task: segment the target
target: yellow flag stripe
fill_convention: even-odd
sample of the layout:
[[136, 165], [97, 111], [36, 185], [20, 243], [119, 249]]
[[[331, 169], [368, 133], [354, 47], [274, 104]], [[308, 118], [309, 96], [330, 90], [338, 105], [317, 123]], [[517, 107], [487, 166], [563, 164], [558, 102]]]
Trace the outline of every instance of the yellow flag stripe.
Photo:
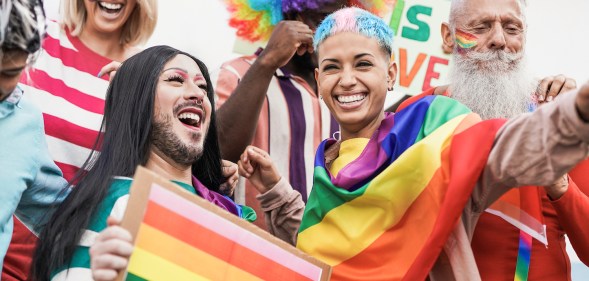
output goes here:
[[129, 271], [136, 275], [149, 280], [263, 280], [255, 276], [218, 258], [200, 250], [165, 233], [146, 224], [142, 224], [137, 238], [136, 247], [131, 259], [129, 267]]

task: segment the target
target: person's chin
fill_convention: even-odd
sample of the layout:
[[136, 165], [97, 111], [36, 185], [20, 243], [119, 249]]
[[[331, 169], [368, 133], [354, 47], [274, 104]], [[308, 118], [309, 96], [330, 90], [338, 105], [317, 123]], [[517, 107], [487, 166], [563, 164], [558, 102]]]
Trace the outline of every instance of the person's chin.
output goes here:
[[357, 112], [348, 112], [339, 114], [338, 123], [343, 127], [349, 126], [354, 127], [361, 123], [365, 123], [366, 113], [355, 111]]

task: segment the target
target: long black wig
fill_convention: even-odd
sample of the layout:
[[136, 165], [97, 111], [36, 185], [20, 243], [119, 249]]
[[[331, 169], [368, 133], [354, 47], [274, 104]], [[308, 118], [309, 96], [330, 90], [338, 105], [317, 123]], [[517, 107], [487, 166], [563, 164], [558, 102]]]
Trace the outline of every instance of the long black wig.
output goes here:
[[56, 210], [40, 235], [31, 270], [32, 281], [49, 280], [51, 273], [61, 267], [67, 266], [82, 235], [107, 193], [113, 176], [132, 177], [137, 166], [146, 164], [152, 144], [151, 137], [154, 114], [156, 87], [164, 65], [180, 53], [193, 59], [200, 69], [207, 83], [207, 94], [212, 106], [210, 126], [204, 142], [203, 155], [192, 166], [193, 175], [211, 190], [217, 191], [222, 180], [221, 159], [215, 119], [214, 92], [208, 71], [203, 62], [188, 54], [168, 46], [155, 46], [145, 50], [124, 61], [107, 90], [104, 115], [101, 127], [102, 134], [97, 138], [93, 151], [67, 188], [72, 188], [72, 192]]

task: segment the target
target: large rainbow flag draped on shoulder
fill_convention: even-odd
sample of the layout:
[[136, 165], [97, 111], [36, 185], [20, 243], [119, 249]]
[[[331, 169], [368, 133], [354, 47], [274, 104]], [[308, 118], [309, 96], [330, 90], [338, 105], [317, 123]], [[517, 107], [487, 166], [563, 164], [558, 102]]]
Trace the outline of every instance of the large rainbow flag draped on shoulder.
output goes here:
[[388, 114], [359, 157], [341, 169], [335, 179], [325, 166], [325, 150], [336, 141], [327, 139], [319, 146], [315, 161], [314, 184], [305, 211], [298, 238], [297, 247], [333, 266], [332, 280], [421, 280], [425, 279], [440, 253], [450, 233], [458, 222], [464, 207], [485, 165], [497, 131], [505, 121], [498, 120], [483, 121], [464, 106], [449, 98], [441, 96], [426, 96], [414, 102], [396, 114]]

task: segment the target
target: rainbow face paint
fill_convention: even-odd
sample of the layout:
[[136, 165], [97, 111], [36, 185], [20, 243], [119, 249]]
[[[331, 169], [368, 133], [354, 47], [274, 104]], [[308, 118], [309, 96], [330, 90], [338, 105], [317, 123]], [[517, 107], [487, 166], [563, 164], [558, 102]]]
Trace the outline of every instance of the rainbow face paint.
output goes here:
[[460, 50], [465, 51], [474, 47], [477, 45], [477, 41], [478, 37], [472, 34], [457, 28], [455, 30], [455, 39], [459, 52]]

